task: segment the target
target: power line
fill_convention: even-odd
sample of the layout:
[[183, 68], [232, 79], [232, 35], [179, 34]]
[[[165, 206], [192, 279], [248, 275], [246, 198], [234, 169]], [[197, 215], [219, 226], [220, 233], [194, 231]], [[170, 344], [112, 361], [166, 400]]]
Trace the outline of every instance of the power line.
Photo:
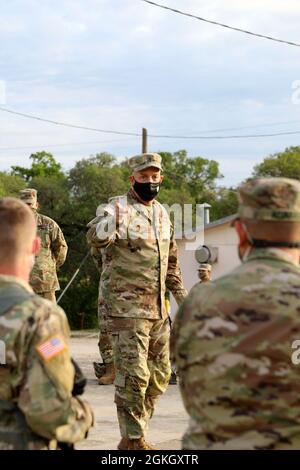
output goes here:
[[[84, 126], [80, 126], [68, 123], [64, 123], [43, 118], [36, 116], [18, 112], [1, 107], [0, 106], [0, 111], [6, 112], [28, 118], [37, 120], [48, 123], [70, 127], [80, 128], [80, 129], [107, 133], [114, 133], [124, 135], [129, 135], [137, 137], [141, 137], [143, 133], [125, 132], [121, 131], [105, 130], [97, 129]], [[206, 129], [202, 131], [199, 131], [199, 134], [206, 133], [222, 132], [240, 130], [258, 128], [263, 127], [270, 127], [280, 125], [300, 123], [300, 119], [296, 120], [282, 121], [277, 122], [247, 126], [233, 127], [228, 128]], [[104, 143], [117, 142], [117, 140], [111, 140], [113, 141], [85, 142], [78, 142], [78, 144], [100, 143]], [[63, 146], [65, 145], [69, 145], [69, 143], [64, 144], [58, 144]], [[5, 149], [9, 150], [11, 148], [1, 148]], [[165, 136], [154, 136], [156, 137], [163, 137]], [[154, 137], [152, 134], [151, 137]], [[18, 147], [14, 147], [17, 149]], [[53, 144], [50, 145], [53, 146]], [[27, 147], [30, 148], [30, 146]]]
[[[155, 138], [171, 139], [194, 140], [214, 140], [233, 139], [237, 139], [258, 138], [300, 134], [300, 129], [295, 131], [285, 131], [273, 133], [265, 134], [257, 134], [223, 135], [217, 135], [212, 136], [202, 135], [172, 135], [152, 134], [148, 134], [148, 137]], [[7, 112], [16, 115], [49, 123], [57, 125], [91, 131], [108, 133], [141, 137], [142, 135], [141, 133], [137, 133], [120, 131], [109, 130], [105, 130], [83, 126], [79, 126], [72, 124], [55, 121], [31, 115], [10, 110], [0, 107], [0, 111]]]
[[134, 133], [122, 131], [106, 130], [101, 129], [97, 128], [94, 128], [72, 124], [56, 121], [35, 116], [10, 110], [6, 108], [0, 107], [0, 111], [6, 112], [11, 114], [18, 115], [23, 117], [53, 124], [61, 126], [69, 127], [79, 129], [97, 132], [113, 134], [121, 135], [125, 135], [139, 137], [141, 136], [141, 133]]
[[206, 136], [198, 136], [170, 135], [162, 135], [148, 134], [148, 137], [155, 138], [175, 139], [190, 140], [216, 140], [237, 139], [258, 138], [271, 137], [289, 135], [293, 135], [300, 134], [300, 130], [296, 131], [291, 131], [281, 132], [266, 134], [250, 134], [240, 135]]
[[250, 129], [270, 127], [280, 125], [300, 123], [300, 122], [299, 118], [298, 120], [284, 121], [269, 123], [263, 124], [259, 124], [247, 126], [224, 128], [204, 130], [199, 133], [205, 132], [208, 133], [220, 132], [233, 131], [239, 130]]
[[94, 145], [110, 143], [125, 142], [132, 141], [133, 139], [134, 138], [124, 139], [119, 139], [100, 141], [78, 142], [74, 142], [55, 144], [35, 144], [26, 146], [6, 147], [0, 147], [0, 151], [16, 150], [29, 149], [40, 147], [41, 148], [61, 147], [68, 146], [79, 145], [77, 146], [83, 145], [87, 145], [94, 144]]
[[192, 14], [176, 9], [148, 0], [140, 0], [149, 4], [166, 10], [171, 11], [178, 14], [189, 17], [208, 23], [215, 25], [232, 30], [253, 36], [266, 39], [273, 41], [290, 45], [300, 47], [300, 44], [290, 41], [279, 39], [274, 37], [256, 33], [250, 31], [235, 27], [215, 21], [211, 20]]

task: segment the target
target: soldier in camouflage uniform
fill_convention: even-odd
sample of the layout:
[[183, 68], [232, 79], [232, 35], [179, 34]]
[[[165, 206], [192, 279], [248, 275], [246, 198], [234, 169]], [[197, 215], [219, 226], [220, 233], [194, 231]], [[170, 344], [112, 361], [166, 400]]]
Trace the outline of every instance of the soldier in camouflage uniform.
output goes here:
[[22, 201], [12, 198], [0, 199], [0, 340], [5, 346], [5, 357], [0, 363], [0, 449], [13, 450], [37, 449], [42, 450], [70, 447], [75, 443], [85, 438], [94, 418], [89, 404], [78, 397], [74, 385], [75, 370], [70, 358], [69, 341], [69, 328], [66, 316], [62, 309], [53, 303], [34, 294], [28, 283], [30, 271], [33, 265], [34, 257], [40, 247], [40, 240], [36, 236], [36, 224], [31, 210]]
[[115, 383], [115, 400], [122, 439], [117, 447], [121, 450], [129, 449], [150, 449], [151, 447], [144, 438], [149, 419], [152, 417], [156, 400], [166, 389], [170, 375], [169, 348], [169, 323], [165, 306], [165, 288], [170, 290], [179, 305], [186, 295], [177, 258], [177, 248], [170, 220], [167, 212], [155, 199], [163, 178], [161, 174], [161, 157], [157, 154], [143, 154], [128, 160], [133, 173], [130, 178], [132, 185], [127, 195], [111, 199], [109, 203], [90, 224], [87, 236], [90, 245], [102, 250], [102, 260], [103, 268], [100, 282], [102, 298], [108, 315], [108, 326], [114, 340], [114, 357], [116, 374]]
[[190, 418], [190, 425], [183, 438], [183, 449], [300, 449], [300, 402], [299, 367], [292, 362], [293, 349], [300, 338], [300, 181], [280, 178], [250, 180], [239, 188], [240, 203], [235, 228], [239, 237], [239, 255], [243, 263], [230, 273], [213, 282], [195, 286], [180, 308], [175, 321], [171, 344], [179, 372], [182, 397]]
[[[115, 379], [115, 375], [113, 355], [113, 344], [111, 336], [108, 331], [107, 320], [107, 313], [105, 309], [105, 303], [102, 297], [100, 283], [99, 285], [98, 310], [99, 338], [98, 345], [101, 358], [102, 358], [103, 364], [94, 362], [94, 369], [100, 385], [109, 385], [113, 383]], [[103, 266], [102, 265], [102, 255], [101, 250], [91, 247], [91, 254], [100, 275], [101, 276]]]
[[38, 235], [41, 240], [41, 249], [36, 256], [35, 264], [30, 276], [30, 284], [36, 294], [51, 301], [56, 302], [55, 291], [60, 290], [57, 274], [57, 270], [64, 264], [67, 253], [67, 245], [61, 229], [55, 221], [48, 217], [37, 212], [38, 207], [37, 196], [37, 190], [28, 188], [20, 191], [20, 199], [32, 208], [34, 213], [38, 230]]
[[211, 264], [207, 263], [200, 263], [198, 269], [198, 276], [201, 284], [202, 283], [203, 283], [211, 281]]

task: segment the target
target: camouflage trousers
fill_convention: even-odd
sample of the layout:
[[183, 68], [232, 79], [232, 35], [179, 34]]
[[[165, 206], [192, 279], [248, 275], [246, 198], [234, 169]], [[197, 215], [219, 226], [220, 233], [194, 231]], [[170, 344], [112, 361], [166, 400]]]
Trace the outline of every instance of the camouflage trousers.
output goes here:
[[156, 400], [165, 392], [170, 378], [169, 343], [170, 328], [168, 320], [155, 320], [108, 317], [108, 328], [112, 335], [114, 347], [114, 357], [116, 377], [115, 382], [115, 399], [121, 436], [133, 439], [143, 437], [147, 428], [149, 419], [152, 417]]
[[55, 291], [49, 291], [47, 292], [42, 292], [38, 293], [39, 296], [53, 302], [54, 303], [56, 303], [56, 300]]
[[100, 355], [104, 364], [108, 364], [113, 362], [113, 344], [111, 335], [108, 331], [107, 318], [106, 310], [99, 303], [98, 308], [98, 315], [99, 335], [98, 346]]
[[279, 430], [262, 431], [254, 430], [240, 433], [227, 439], [222, 439], [219, 435], [211, 433], [205, 434], [202, 432], [193, 432], [191, 427], [183, 437], [182, 444], [182, 448], [185, 450], [300, 450], [300, 433], [299, 426], [295, 426], [294, 432], [291, 428], [290, 432], [286, 429], [281, 431]]

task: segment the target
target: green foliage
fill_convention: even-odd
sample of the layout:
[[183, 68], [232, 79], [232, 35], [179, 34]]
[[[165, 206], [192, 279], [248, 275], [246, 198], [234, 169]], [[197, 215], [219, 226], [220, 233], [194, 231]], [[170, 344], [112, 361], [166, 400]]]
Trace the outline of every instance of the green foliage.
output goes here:
[[[80, 314], [84, 314], [84, 328], [96, 328], [98, 324], [97, 314], [98, 294], [99, 274], [90, 256], [80, 270], [72, 285], [66, 293], [61, 301], [61, 306], [66, 312], [72, 329], [79, 329], [81, 325]], [[68, 283], [84, 258], [88, 250], [85, 237], [85, 229], [79, 229], [75, 227], [66, 226], [61, 228], [63, 228], [69, 248], [67, 259], [61, 270], [59, 278], [61, 287], [60, 294]]]
[[53, 177], [51, 176], [62, 174], [61, 166], [55, 159], [52, 154], [48, 152], [42, 151], [31, 154], [30, 158], [33, 162], [31, 168], [27, 168], [18, 166], [12, 166], [12, 170], [15, 175], [19, 176], [29, 183], [32, 179], [36, 177]]
[[300, 180], [300, 146], [286, 148], [284, 152], [277, 153], [269, 156], [264, 159], [262, 163], [259, 164], [254, 167], [253, 176], [270, 177], [283, 177], [292, 178]]
[[30, 187], [35, 188], [38, 192], [38, 199], [41, 212], [45, 212], [48, 216], [54, 219], [64, 220], [68, 218], [69, 206], [69, 202], [68, 179], [66, 174], [59, 174], [58, 175], [40, 176], [35, 176], [30, 183]]
[[216, 179], [222, 178], [222, 176], [219, 172], [219, 167], [217, 162], [213, 160], [209, 160], [199, 156], [192, 158], [187, 156], [187, 152], [185, 150], [181, 150], [175, 153], [161, 152], [163, 163], [165, 180], [163, 186], [166, 190], [171, 189], [179, 190], [187, 195], [189, 200], [192, 198], [194, 203], [206, 202], [205, 197], [208, 191], [215, 189]]
[[69, 184], [70, 196], [73, 207], [73, 212], [80, 215], [81, 221], [88, 222], [95, 216], [96, 209], [99, 204], [107, 202], [109, 198], [126, 192], [129, 184], [124, 181], [124, 171], [122, 167], [116, 163], [116, 159], [112, 155], [105, 153], [101, 153], [86, 159], [81, 160], [76, 163], [74, 167], [69, 173]]
[[210, 214], [211, 220], [216, 220], [236, 213], [238, 208], [238, 202], [237, 191], [233, 188], [218, 188], [218, 190], [213, 194], [211, 199], [207, 199], [211, 206]]
[[8, 196], [13, 197], [17, 197], [19, 196], [19, 192], [20, 190], [25, 188], [26, 185], [24, 181], [20, 177], [13, 175], [8, 174], [10, 173], [4, 172], [0, 172], [0, 197]]
[[[196, 225], [196, 204], [200, 204], [206, 202], [210, 202], [216, 192], [216, 180], [223, 177], [219, 171], [219, 167], [217, 162], [213, 160], [209, 160], [199, 156], [193, 158], [189, 157], [184, 149], [174, 153], [164, 152], [158, 152], [162, 155], [164, 180], [159, 195], [158, 200], [162, 203], [171, 206], [178, 203], [181, 207], [185, 204], [193, 204], [192, 218], [189, 222], [185, 218], [185, 222]], [[170, 214], [172, 222], [174, 223], [175, 214], [172, 211]], [[184, 218], [182, 218], [182, 223], [184, 223]]]

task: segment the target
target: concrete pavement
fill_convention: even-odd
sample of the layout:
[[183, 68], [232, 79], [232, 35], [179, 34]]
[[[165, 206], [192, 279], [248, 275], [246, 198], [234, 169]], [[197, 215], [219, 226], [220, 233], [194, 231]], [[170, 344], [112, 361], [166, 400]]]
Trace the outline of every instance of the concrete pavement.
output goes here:
[[[73, 332], [71, 339], [71, 346], [73, 357], [77, 360], [88, 380], [86, 391], [84, 396], [91, 404], [94, 410], [96, 420], [95, 427], [90, 431], [88, 439], [87, 439], [75, 447], [79, 449], [100, 450], [115, 450], [120, 438], [117, 419], [116, 408], [114, 402], [114, 386], [99, 386], [94, 374], [92, 361], [99, 361], [99, 355], [97, 343], [98, 339], [97, 333], [93, 332]], [[187, 426], [188, 419], [182, 403], [179, 390], [178, 385], [171, 385], [163, 396], [159, 401], [154, 415], [150, 423], [147, 440], [155, 445], [156, 449], [169, 450], [180, 449], [180, 440], [183, 433]]]

